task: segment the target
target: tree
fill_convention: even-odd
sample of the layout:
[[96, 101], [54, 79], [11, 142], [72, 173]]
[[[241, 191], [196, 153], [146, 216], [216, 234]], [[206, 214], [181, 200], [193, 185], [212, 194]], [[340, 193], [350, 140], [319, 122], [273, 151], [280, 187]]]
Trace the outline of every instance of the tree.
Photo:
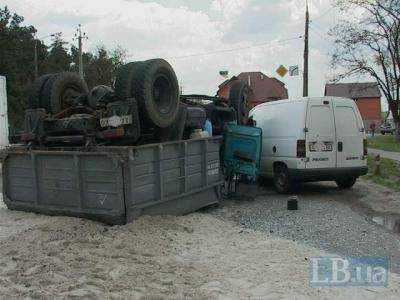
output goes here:
[[[0, 75], [6, 76], [7, 83], [8, 108], [10, 127], [10, 133], [12, 134], [23, 129], [23, 124], [29, 89], [34, 79], [34, 53], [35, 43], [37, 44], [38, 56], [39, 75], [69, 71], [73, 71], [78, 72], [78, 51], [76, 47], [72, 47], [69, 53], [66, 47], [66, 43], [62, 38], [61, 34], [55, 36], [49, 48], [41, 41], [35, 38], [36, 30], [33, 26], [23, 26], [24, 17], [11, 13], [7, 7], [0, 8]], [[83, 58], [85, 78], [90, 88], [100, 84], [112, 86], [115, 79], [118, 68], [122, 65], [125, 58], [125, 51], [120, 46], [110, 52], [103, 46], [97, 48], [96, 54], [88, 53], [83, 53]]]
[[[7, 7], [0, 8], [0, 74], [6, 76], [7, 80], [8, 111], [11, 128], [10, 133], [22, 128], [24, 113], [26, 106], [27, 90], [34, 77], [33, 51], [35, 42], [34, 35], [36, 31], [33, 26], [23, 26], [23, 17], [16, 14], [12, 14]], [[43, 54], [43, 47], [40, 47], [41, 51], [40, 53]]]
[[[115, 79], [118, 68], [122, 65], [125, 57], [125, 51], [120, 47], [118, 47], [114, 50], [110, 52], [103, 46], [98, 46], [95, 54], [87, 53], [83, 53], [83, 59], [85, 79], [89, 87], [92, 88], [97, 85], [101, 85], [112, 86]], [[71, 50], [72, 56], [75, 63], [72, 68], [74, 70], [78, 69], [77, 63], [78, 59], [78, 53], [76, 48], [72, 46]]]
[[335, 49], [332, 58], [332, 63], [333, 67], [340, 69], [340, 73], [337, 77], [337, 80], [356, 75], [365, 75], [370, 76], [376, 80], [387, 101], [396, 125], [396, 136], [400, 142], [400, 24], [400, 0], [337, 0], [337, 6], [343, 11], [361, 11], [361, 17], [348, 21], [342, 21], [332, 29], [330, 33], [334, 38]]
[[46, 73], [56, 73], [70, 70], [71, 65], [72, 61], [69, 53], [65, 46], [67, 44], [62, 38], [62, 34], [57, 34], [53, 36], [53, 41], [50, 48], [46, 62]]

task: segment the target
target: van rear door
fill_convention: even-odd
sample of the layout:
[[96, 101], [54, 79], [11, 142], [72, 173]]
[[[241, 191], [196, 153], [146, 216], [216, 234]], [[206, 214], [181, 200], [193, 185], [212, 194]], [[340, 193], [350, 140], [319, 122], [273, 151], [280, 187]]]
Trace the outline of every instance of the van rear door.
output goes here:
[[308, 160], [306, 164], [306, 168], [311, 169], [315, 169], [332, 168], [336, 167], [336, 157], [335, 150], [336, 138], [334, 122], [333, 106], [332, 101], [321, 99], [319, 100], [313, 99], [308, 102], [306, 129], [306, 152]]
[[365, 162], [363, 158], [364, 154], [364, 148], [363, 144], [365, 135], [361, 118], [355, 103], [351, 100], [339, 99], [334, 102], [334, 109], [337, 139], [337, 168], [358, 167], [365, 165]]

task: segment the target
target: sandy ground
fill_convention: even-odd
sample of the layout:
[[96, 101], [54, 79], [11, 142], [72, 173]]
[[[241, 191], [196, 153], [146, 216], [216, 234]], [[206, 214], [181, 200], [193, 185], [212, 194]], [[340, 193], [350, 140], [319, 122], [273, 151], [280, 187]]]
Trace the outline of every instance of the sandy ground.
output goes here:
[[197, 213], [181, 217], [142, 217], [133, 224], [116, 227], [108, 227], [98, 223], [74, 218], [40, 216], [26, 213], [9, 211], [2, 206], [0, 212], [0, 296], [5, 297], [52, 297], [116, 298], [151, 299], [165, 298], [230, 299], [266, 298], [371, 299], [380, 298], [397, 299], [400, 294], [400, 279], [391, 274], [389, 288], [311, 288], [308, 283], [308, 258], [327, 255], [319, 250], [263, 233], [241, 228], [232, 222], [215, 217], [208, 213]]

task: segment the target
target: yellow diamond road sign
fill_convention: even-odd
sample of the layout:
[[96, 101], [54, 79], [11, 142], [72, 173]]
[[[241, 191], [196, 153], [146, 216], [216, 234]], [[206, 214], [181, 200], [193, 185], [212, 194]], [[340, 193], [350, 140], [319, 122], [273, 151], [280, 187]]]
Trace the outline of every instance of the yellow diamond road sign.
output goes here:
[[288, 71], [285, 66], [281, 65], [276, 71], [281, 77], [284, 77], [288, 72]]

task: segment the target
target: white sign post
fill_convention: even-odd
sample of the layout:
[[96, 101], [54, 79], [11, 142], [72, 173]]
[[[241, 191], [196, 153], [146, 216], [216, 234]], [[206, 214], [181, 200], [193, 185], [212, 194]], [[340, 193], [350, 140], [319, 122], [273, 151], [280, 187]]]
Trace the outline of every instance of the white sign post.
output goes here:
[[294, 77], [295, 76], [299, 76], [299, 66], [297, 65], [295, 66], [290, 66], [289, 68], [289, 72], [290, 76]]
[[8, 122], [7, 103], [6, 80], [6, 78], [2, 76], [0, 76], [0, 148], [3, 148], [9, 145], [9, 127]]

